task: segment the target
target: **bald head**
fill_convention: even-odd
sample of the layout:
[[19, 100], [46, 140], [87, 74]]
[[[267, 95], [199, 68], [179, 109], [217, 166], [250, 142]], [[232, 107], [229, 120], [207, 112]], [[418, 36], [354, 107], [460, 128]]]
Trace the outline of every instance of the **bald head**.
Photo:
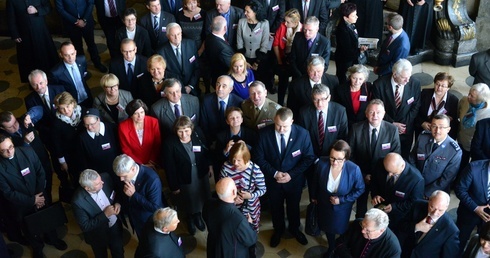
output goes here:
[[220, 15], [219, 15], [214, 18], [211, 26], [212, 33], [222, 36], [226, 34], [227, 28], [226, 19]]
[[221, 179], [216, 183], [216, 184], [215, 188], [218, 196], [222, 201], [230, 203], [234, 203], [234, 198], [235, 200], [237, 190], [234, 182], [230, 177], [226, 177]]
[[386, 154], [388, 155], [385, 157], [383, 162], [385, 170], [387, 171], [390, 176], [397, 175], [401, 174], [405, 168], [405, 162], [401, 156], [400, 154], [391, 152], [393, 153]]

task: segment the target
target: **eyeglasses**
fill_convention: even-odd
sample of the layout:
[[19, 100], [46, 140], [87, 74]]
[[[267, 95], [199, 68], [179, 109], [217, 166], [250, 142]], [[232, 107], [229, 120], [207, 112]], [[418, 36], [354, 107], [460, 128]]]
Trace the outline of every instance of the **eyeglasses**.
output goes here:
[[330, 156], [330, 161], [333, 162], [339, 162], [339, 163], [344, 161], [346, 159], [344, 158], [339, 159], [331, 157]]
[[325, 98], [313, 99], [313, 102], [316, 103], [324, 102], [328, 100], [328, 97]]
[[451, 127], [448, 126], [444, 126], [446, 127], [442, 126], [438, 126], [432, 125], [429, 127], [433, 130], [441, 130], [446, 129]]
[[365, 227], [362, 225], [362, 221], [359, 221], [359, 224], [362, 230], [363, 230], [368, 234], [375, 232], [377, 230], [369, 230]]
[[136, 49], [131, 49], [133, 50], [124, 51], [126, 50], [122, 50], [120, 51], [124, 54], [128, 54], [134, 52], [135, 52]]
[[435, 86], [441, 88], [449, 88], [449, 86], [448, 85], [436, 83]]
[[115, 90], [113, 89], [116, 88], [120, 85], [118, 84], [111, 86], [104, 86], [105, 89]]
[[11, 145], [6, 149], [4, 149], [0, 150], [0, 153], [5, 154], [8, 152], [10, 152], [14, 150], [14, 146], [13, 144]]

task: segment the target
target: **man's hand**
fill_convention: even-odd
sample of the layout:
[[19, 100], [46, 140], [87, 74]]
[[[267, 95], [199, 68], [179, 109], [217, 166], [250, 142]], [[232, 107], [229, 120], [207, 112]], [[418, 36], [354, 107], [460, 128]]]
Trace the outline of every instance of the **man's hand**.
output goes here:
[[391, 204], [389, 204], [385, 206], [382, 210], [387, 213], [390, 213], [392, 211], [392, 207]]
[[235, 143], [234, 140], [230, 140], [227, 144], [224, 151], [225, 153], [229, 153], [230, 150]]
[[45, 199], [42, 192], [35, 195], [35, 203], [34, 203], [35, 205], [38, 209], [43, 207], [45, 204]]
[[338, 196], [332, 196], [328, 199], [330, 199], [331, 204], [335, 205], [339, 205], [340, 204], [340, 200], [339, 200]]
[[17, 38], [13, 40], [17, 43], [21, 43], [22, 41], [22, 39], [21, 38]]
[[427, 233], [432, 227], [432, 225], [427, 223], [426, 222], [426, 217], [424, 217], [420, 222], [415, 225], [415, 232], [420, 232]]
[[187, 94], [191, 94], [190, 93], [192, 90], [193, 89], [189, 86], [185, 86], [185, 90]]
[[35, 138], [34, 132], [31, 132], [27, 134], [24, 137], [24, 142], [28, 143], [28, 144], [32, 142]]
[[365, 185], [366, 184], [370, 184], [371, 179], [371, 175], [369, 174], [367, 174], [364, 178]]
[[114, 206], [114, 210], [117, 216], [120, 212], [121, 208], [121, 207], [119, 203], [116, 203], [112, 206]]
[[244, 201], [243, 197], [239, 195], [238, 194], [234, 200], [235, 201], [235, 205], [239, 205], [243, 203]]
[[290, 175], [286, 172], [282, 172], [278, 171], [275, 177], [277, 183], [288, 183], [291, 179]]
[[481, 206], [477, 206], [477, 207], [474, 211], [484, 222], [488, 222], [490, 219], [490, 215], [483, 210], [486, 208], [490, 208], [490, 205], [486, 204], [488, 205]]
[[372, 205], [377, 205], [383, 202], [384, 200], [385, 202], [385, 199], [378, 195], [374, 197], [374, 199], [373, 197], [371, 201]]
[[115, 212], [115, 207], [112, 205], [110, 205], [106, 207], [103, 212], [104, 212], [105, 216], [108, 217], [112, 216], [113, 215], [117, 215], [116, 210]]
[[407, 3], [411, 6], [413, 7], [414, 5], [411, 0], [407, 0]]
[[130, 182], [129, 181], [125, 181], [125, 184], [123, 190], [125, 194], [129, 197], [130, 197], [135, 193], [135, 189], [134, 185]]
[[38, 13], [38, 11], [34, 6], [30, 5], [29, 7], [28, 5], [27, 12], [29, 14], [34, 14]]
[[75, 24], [76, 26], [80, 28], [84, 28], [86, 26], [86, 22], [84, 20], [80, 19], [79, 18]]
[[425, 4], [425, 0], [421, 0], [416, 3], [416, 4], [420, 6], [424, 4]]
[[395, 122], [393, 122], [393, 126], [394, 125], [397, 127], [399, 134], [405, 134], [406, 132], [406, 125], [401, 123]]
[[24, 126], [27, 128], [31, 125], [33, 125], [31, 118], [31, 116], [30, 115], [26, 115], [23, 122], [24, 122]]

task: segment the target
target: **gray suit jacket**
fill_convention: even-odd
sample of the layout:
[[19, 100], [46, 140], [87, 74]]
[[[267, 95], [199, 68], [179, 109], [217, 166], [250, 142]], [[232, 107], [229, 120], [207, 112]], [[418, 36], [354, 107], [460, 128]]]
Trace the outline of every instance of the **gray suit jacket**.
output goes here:
[[[152, 104], [150, 112], [151, 114], [158, 119], [160, 125], [160, 129], [162, 136], [167, 136], [173, 133], [173, 125], [176, 118], [173, 110], [170, 103], [167, 98], [163, 98]], [[199, 101], [197, 97], [187, 94], [182, 94], [181, 101], [182, 116], [183, 115], [190, 117], [196, 127], [199, 123]]]

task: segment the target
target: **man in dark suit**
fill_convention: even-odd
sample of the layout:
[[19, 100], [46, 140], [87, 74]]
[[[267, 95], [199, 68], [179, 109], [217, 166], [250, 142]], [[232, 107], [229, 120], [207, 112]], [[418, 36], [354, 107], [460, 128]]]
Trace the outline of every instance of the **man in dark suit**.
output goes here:
[[[7, 223], [7, 230], [14, 241], [24, 241], [22, 236], [21, 229], [33, 249], [33, 258], [44, 258], [43, 251], [44, 244], [41, 235], [31, 235], [28, 228], [23, 223], [24, 217], [34, 213], [48, 204], [45, 199], [45, 172], [39, 159], [33, 149], [28, 147], [15, 147], [10, 137], [0, 134], [0, 172], [0, 190], [6, 202], [7, 207], [3, 207], [8, 211], [7, 214], [9, 218]], [[48, 243], [55, 246], [59, 250], [64, 250], [68, 247], [65, 242], [57, 237], [56, 231], [51, 231], [46, 234]]]
[[207, 11], [206, 16], [205, 27], [207, 31], [208, 36], [214, 32], [213, 25], [215, 17], [220, 16], [224, 17], [225, 21], [226, 29], [223, 37], [235, 51], [236, 49], [236, 35], [238, 27], [238, 22], [240, 19], [245, 17], [243, 9], [231, 5], [231, 0], [215, 0], [216, 6], [217, 7]]
[[320, 56], [325, 60], [324, 71], [328, 70], [330, 57], [331, 45], [330, 40], [318, 33], [319, 29], [319, 20], [314, 16], [307, 18], [303, 26], [303, 31], [296, 33], [293, 42], [291, 52], [289, 56], [292, 72], [293, 79], [297, 78], [303, 75], [307, 75], [307, 63], [309, 58], [313, 56]]
[[486, 83], [484, 84], [490, 85], [490, 49], [483, 51], [473, 54], [470, 61], [469, 68], [469, 72], [474, 78], [473, 84], [482, 83]]
[[401, 154], [404, 159], [408, 159], [413, 141], [414, 127], [414, 120], [418, 113], [420, 102], [420, 96], [421, 88], [420, 83], [417, 79], [411, 78], [412, 66], [408, 60], [404, 59], [400, 59], [393, 67], [392, 74], [381, 77], [374, 82], [373, 93], [373, 98], [381, 99], [384, 103], [387, 112], [384, 119], [397, 127], [400, 138], [401, 146]]
[[484, 223], [487, 223], [490, 219], [490, 212], [489, 207], [490, 197], [488, 189], [488, 181], [489, 177], [488, 173], [489, 165], [489, 160], [472, 161], [463, 171], [455, 188], [456, 195], [460, 201], [457, 212], [457, 219], [456, 224], [460, 230], [459, 238], [460, 240], [460, 250], [462, 252], [474, 228], [477, 227], [479, 233]]
[[181, 0], [163, 0], [162, 2], [161, 0], [162, 9], [166, 12], [170, 13], [176, 17], [180, 10], [181, 11], [183, 8], [183, 1]]
[[169, 23], [167, 26], [167, 31], [166, 33], [168, 41], [156, 52], [165, 58], [166, 62], [165, 77], [178, 79], [184, 87], [183, 86], [184, 93], [191, 94], [195, 96], [200, 96], [199, 83], [199, 64], [198, 60], [199, 56], [197, 52], [197, 47], [194, 41], [189, 39], [182, 39], [182, 30], [179, 24], [175, 23]]
[[391, 34], [382, 44], [376, 67], [374, 67], [374, 72], [380, 76], [384, 76], [390, 74], [392, 71], [393, 66], [397, 61], [401, 59], [405, 59], [408, 55], [410, 50], [410, 42], [407, 33], [403, 29], [403, 17], [397, 13], [393, 13], [388, 15], [387, 22], [387, 28]]
[[166, 208], [159, 208], [146, 223], [134, 257], [161, 257], [184, 258], [185, 254], [182, 247], [182, 239], [174, 233], [180, 221], [175, 210], [168, 207]]
[[133, 97], [137, 96], [138, 90], [137, 79], [143, 75], [147, 70], [146, 61], [147, 63], [147, 58], [141, 55], [136, 54], [137, 50], [137, 46], [133, 40], [126, 38], [121, 43], [120, 50], [123, 56], [112, 59], [109, 68], [109, 72], [114, 74], [118, 77], [119, 81], [119, 88], [132, 92]]
[[74, 216], [84, 235], [85, 242], [91, 246], [96, 258], [108, 257], [107, 248], [110, 249], [112, 257], [123, 258], [124, 254], [122, 234], [122, 228], [121, 217], [118, 217], [121, 209], [121, 204], [117, 203], [115, 198], [117, 195], [114, 190], [113, 183], [109, 175], [105, 173], [98, 174], [95, 170], [87, 169], [81, 172], [79, 181], [80, 185], [73, 195], [72, 206]]
[[233, 180], [229, 176], [219, 180], [216, 184], [216, 190], [219, 200], [212, 199], [205, 203], [203, 210], [203, 217], [206, 223], [208, 229], [207, 244], [207, 257], [249, 257], [249, 248], [257, 243], [257, 233], [253, 230], [251, 216], [244, 217], [235, 205], [235, 199], [238, 194], [236, 186]]
[[282, 22], [284, 21], [285, 11], [287, 10], [286, 7], [285, 0], [260, 0], [265, 9], [266, 17], [269, 23], [269, 30], [272, 35], [274, 35], [277, 30]]
[[383, 120], [385, 113], [384, 103], [378, 99], [373, 99], [368, 105], [366, 109], [366, 114], [367, 120], [354, 124], [350, 132], [349, 141], [351, 148], [351, 160], [359, 166], [363, 175], [366, 187], [365, 192], [358, 198], [356, 208], [356, 218], [360, 218], [367, 212], [367, 201], [370, 188], [371, 177], [374, 172], [377, 165], [388, 153], [392, 152], [401, 153], [400, 142], [397, 130], [395, 126]]
[[313, 16], [317, 17], [319, 21], [319, 29], [320, 34], [325, 35], [326, 29], [329, 19], [330, 14], [329, 11], [329, 1], [315, 0], [308, 0], [310, 1], [302, 0], [287, 0], [286, 5], [286, 10], [290, 10], [292, 8], [296, 8], [299, 12], [301, 17], [300, 21], [304, 24], [307, 23], [308, 17]]
[[209, 63], [211, 64], [210, 69], [212, 84], [215, 85], [216, 79], [220, 76], [228, 73], [230, 66], [231, 58], [234, 54], [233, 47], [229, 44], [224, 37], [227, 31], [227, 26], [226, 19], [221, 16], [217, 16], [212, 20], [212, 24], [210, 25], [211, 33], [208, 34], [205, 41], [205, 53]]
[[115, 39], [116, 30], [124, 26], [121, 20], [123, 17], [124, 10], [126, 9], [126, 0], [94, 0], [95, 5], [97, 12], [97, 20], [101, 27], [104, 33], [106, 38], [106, 42], [111, 58], [113, 58], [119, 55], [118, 46]]
[[474, 161], [488, 159], [490, 159], [490, 118], [480, 120], [476, 123], [475, 130], [471, 143], [471, 149], [470, 147], [471, 156], [471, 160]]
[[308, 59], [307, 74], [295, 79], [289, 84], [288, 91], [288, 97], [287, 106], [292, 110], [295, 117], [299, 117], [300, 113], [299, 112], [302, 107], [311, 104], [312, 88], [317, 84], [324, 84], [329, 88], [331, 93], [335, 92], [335, 88], [340, 84], [336, 76], [330, 75], [325, 72], [325, 60], [319, 56], [315, 56]]
[[459, 231], [450, 215], [446, 213], [450, 202], [450, 196], [445, 192], [438, 190], [431, 194], [429, 201], [416, 201], [406, 218], [400, 222], [400, 230], [397, 235], [402, 247], [402, 257], [437, 257], [452, 258], [460, 257], [459, 237]]
[[99, 71], [103, 73], [107, 72], [107, 68], [102, 64], [94, 38], [94, 29], [95, 23], [93, 16], [94, 0], [56, 0], [55, 2], [56, 8], [62, 19], [65, 30], [73, 44], [75, 49], [79, 52], [79, 55], [84, 55], [82, 36], [85, 41], [92, 61], [94, 65]]
[[[343, 106], [334, 102], [330, 102], [331, 97], [329, 88], [326, 85], [318, 84], [312, 87], [310, 105], [304, 106], [298, 114], [299, 119], [298, 124], [307, 130], [309, 133], [316, 159], [322, 156], [329, 156], [331, 145], [338, 139], [346, 140], [348, 135], [348, 125], [346, 112]], [[312, 166], [305, 172], [308, 185], [308, 189], [310, 193], [314, 183], [314, 166]]]
[[116, 157], [113, 163], [114, 172], [121, 180], [123, 184], [123, 204], [124, 212], [129, 215], [129, 219], [133, 229], [136, 233], [140, 240], [144, 223], [148, 220], [157, 209], [163, 207], [162, 198], [162, 185], [157, 173], [148, 167], [136, 164], [132, 158], [125, 154], [123, 154]]
[[417, 169], [408, 163], [397, 153], [390, 153], [383, 159], [383, 166], [378, 169], [373, 173], [371, 183], [371, 194], [372, 198], [371, 202], [373, 206], [382, 210], [388, 214], [390, 221], [389, 227], [396, 233], [401, 219], [411, 210], [412, 205], [415, 201], [423, 198], [424, 180]]
[[281, 237], [286, 229], [284, 211], [284, 201], [286, 201], [286, 207], [289, 224], [288, 229], [298, 242], [305, 246], [308, 242], [307, 239], [299, 229], [300, 223], [300, 215], [299, 204], [305, 180], [304, 173], [314, 161], [315, 157], [308, 131], [297, 125], [293, 125], [293, 114], [291, 110], [287, 108], [280, 108], [276, 113], [274, 120], [274, 125], [270, 125], [260, 131], [259, 138], [257, 145], [254, 149], [254, 157], [256, 162], [261, 168], [265, 178], [268, 191], [270, 195], [271, 210], [274, 232], [271, 238], [270, 246], [275, 247], [280, 243]]
[[140, 22], [143, 27], [148, 31], [150, 37], [153, 50], [155, 51], [162, 47], [164, 43], [168, 41], [168, 39], [166, 36], [166, 28], [169, 23], [176, 22], [175, 16], [172, 14], [161, 9], [160, 0], [146, 0], [146, 7], [150, 12], [141, 18]]
[[[88, 86], [85, 78], [87, 74], [87, 65], [85, 57], [82, 55], [77, 55], [77, 51], [71, 42], [67, 41], [62, 43], [60, 49], [60, 55], [62, 62], [58, 63], [51, 71], [51, 76], [50, 80], [57, 84], [63, 85], [68, 92], [77, 100], [78, 105], [88, 108], [92, 107], [93, 103], [93, 99], [92, 94]], [[56, 96], [50, 96], [53, 98]]]
[[180, 81], [173, 78], [164, 80], [162, 88], [163, 87], [166, 98], [162, 98], [152, 105], [150, 113], [159, 120], [161, 135], [162, 133], [162, 139], [171, 134], [174, 134], [173, 125], [175, 120], [182, 115], [188, 116], [193, 122], [197, 126], [200, 120], [199, 101], [197, 97], [187, 94], [182, 94], [182, 87]]
[[450, 193], [450, 188], [458, 173], [461, 161], [462, 151], [457, 142], [447, 134], [451, 130], [449, 117], [445, 115], [437, 115], [432, 119], [431, 128], [431, 133], [422, 133], [417, 140], [410, 156], [410, 163], [417, 167], [424, 178], [425, 184], [424, 197], [427, 199], [434, 190], [441, 190]]

